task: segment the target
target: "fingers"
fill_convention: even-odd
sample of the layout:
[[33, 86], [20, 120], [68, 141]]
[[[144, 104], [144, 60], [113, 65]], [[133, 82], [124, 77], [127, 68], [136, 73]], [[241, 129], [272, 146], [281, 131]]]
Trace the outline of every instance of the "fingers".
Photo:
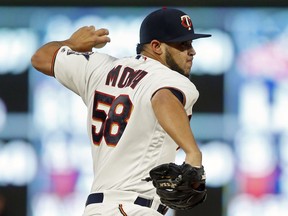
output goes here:
[[96, 42], [99, 43], [106, 43], [111, 41], [110, 37], [108, 37], [109, 33], [109, 30], [105, 28], [96, 29], [95, 26], [88, 26], [90, 27], [86, 27], [88, 31], [90, 31], [93, 35], [95, 39]]
[[95, 30], [95, 33], [99, 36], [109, 35], [109, 33], [108, 29], [102, 28]]
[[109, 33], [110, 32], [106, 29], [102, 28], [103, 29], [99, 29], [95, 31], [95, 33], [97, 36], [95, 39], [95, 46], [93, 47], [97, 48], [101, 48], [105, 46], [106, 44], [107, 43], [111, 41], [110, 37], [108, 37]]
[[86, 31], [96, 34], [98, 36], [100, 36], [109, 35], [109, 30], [104, 28], [96, 29], [95, 26], [91, 26], [87, 27], [89, 26], [85, 26], [79, 29], [84, 29], [82, 30]]
[[110, 42], [110, 38], [108, 37], [109, 33], [108, 29], [102, 28], [98, 29], [97, 30], [95, 26], [83, 26], [73, 33], [69, 39], [68, 40], [71, 45], [70, 49], [72, 46], [75, 51], [82, 51], [80, 52], [87, 51], [91, 51], [93, 47], [102, 47], [106, 45], [106, 43]]

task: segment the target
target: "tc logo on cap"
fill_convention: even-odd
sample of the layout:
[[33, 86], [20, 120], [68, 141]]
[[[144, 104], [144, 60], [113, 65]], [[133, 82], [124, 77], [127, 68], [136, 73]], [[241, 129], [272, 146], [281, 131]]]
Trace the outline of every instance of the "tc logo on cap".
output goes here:
[[181, 17], [181, 22], [182, 26], [183, 26], [189, 30], [191, 30], [192, 24], [192, 22], [189, 16], [188, 15], [184, 15], [182, 16]]

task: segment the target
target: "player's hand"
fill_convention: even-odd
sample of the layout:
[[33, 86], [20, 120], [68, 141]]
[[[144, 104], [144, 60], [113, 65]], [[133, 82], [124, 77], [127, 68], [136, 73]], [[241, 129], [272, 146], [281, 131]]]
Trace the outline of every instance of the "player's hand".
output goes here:
[[75, 51], [82, 52], [92, 51], [92, 48], [100, 45], [101, 43], [103, 47], [107, 42], [110, 42], [110, 38], [108, 37], [109, 33], [110, 32], [106, 29], [102, 28], [96, 30], [94, 26], [84, 26], [79, 29], [75, 32], [73, 33], [69, 39], [65, 41], [71, 49]]

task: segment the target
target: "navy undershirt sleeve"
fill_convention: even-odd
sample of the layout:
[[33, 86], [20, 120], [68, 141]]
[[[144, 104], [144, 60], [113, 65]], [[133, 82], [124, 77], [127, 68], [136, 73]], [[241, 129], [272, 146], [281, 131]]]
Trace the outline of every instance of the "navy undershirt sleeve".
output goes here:
[[184, 103], [184, 98], [182, 92], [179, 91], [179, 90], [172, 88], [168, 88], [178, 99], [183, 105]]

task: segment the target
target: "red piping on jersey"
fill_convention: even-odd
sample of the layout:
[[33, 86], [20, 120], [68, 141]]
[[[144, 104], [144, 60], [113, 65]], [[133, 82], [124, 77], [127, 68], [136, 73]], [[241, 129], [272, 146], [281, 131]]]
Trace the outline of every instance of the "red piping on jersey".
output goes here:
[[119, 209], [120, 213], [124, 216], [128, 216], [123, 209], [123, 205], [121, 204], [119, 204]]
[[58, 52], [61, 47], [59, 47], [54, 53], [52, 58], [51, 67], [51, 73], [54, 78], [55, 76], [54, 71], [54, 67], [56, 56]]

